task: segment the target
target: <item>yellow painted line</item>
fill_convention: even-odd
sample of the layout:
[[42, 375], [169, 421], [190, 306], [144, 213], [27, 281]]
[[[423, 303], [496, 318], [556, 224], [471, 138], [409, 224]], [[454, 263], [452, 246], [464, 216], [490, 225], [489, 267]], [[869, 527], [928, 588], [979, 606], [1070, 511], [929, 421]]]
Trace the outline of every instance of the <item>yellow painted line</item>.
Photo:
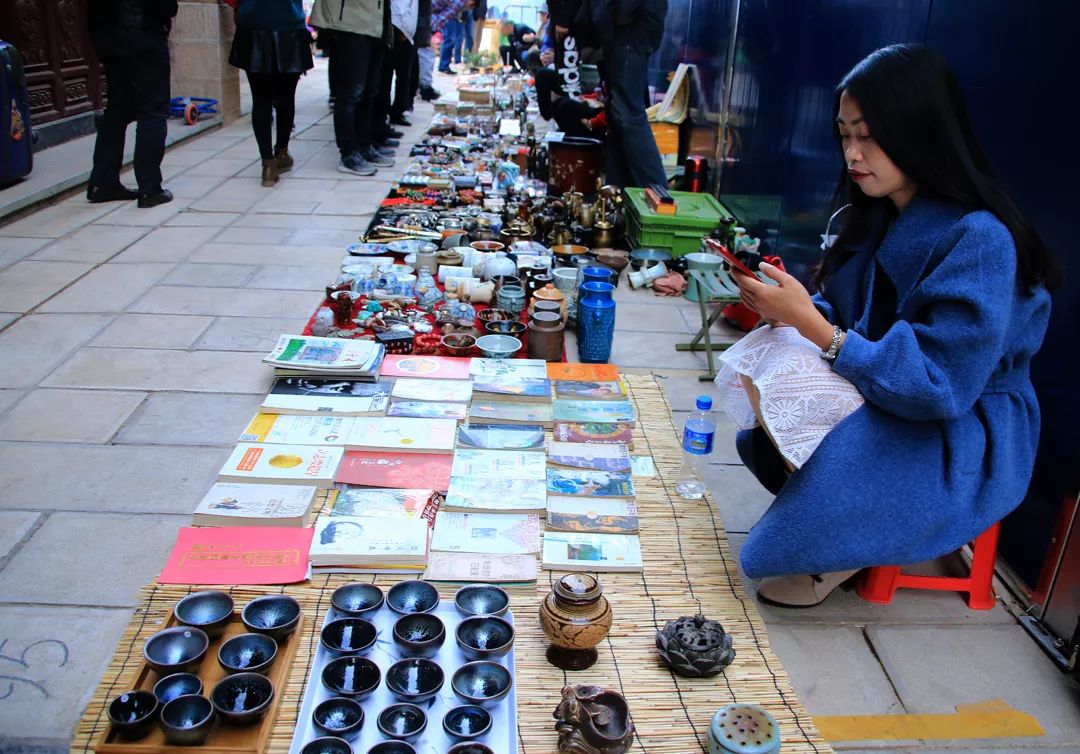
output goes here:
[[823, 737], [830, 742], [876, 740], [895, 740], [976, 739], [1042, 736], [1046, 733], [1034, 716], [1012, 708], [1003, 700], [992, 700], [974, 704], [958, 705], [955, 713], [933, 714], [864, 715], [815, 717], [814, 721]]

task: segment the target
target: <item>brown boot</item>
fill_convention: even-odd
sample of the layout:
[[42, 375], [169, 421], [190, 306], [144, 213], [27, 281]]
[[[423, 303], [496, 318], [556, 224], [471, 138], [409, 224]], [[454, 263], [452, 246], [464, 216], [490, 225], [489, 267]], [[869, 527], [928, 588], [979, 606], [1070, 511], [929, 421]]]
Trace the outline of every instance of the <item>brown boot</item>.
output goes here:
[[278, 172], [281, 173], [289, 171], [294, 166], [294, 160], [286, 148], [279, 148], [275, 150], [275, 158], [277, 165]]
[[272, 187], [276, 185], [279, 177], [278, 175], [279, 171], [276, 159], [262, 159], [262, 172], [261, 183], [263, 187]]

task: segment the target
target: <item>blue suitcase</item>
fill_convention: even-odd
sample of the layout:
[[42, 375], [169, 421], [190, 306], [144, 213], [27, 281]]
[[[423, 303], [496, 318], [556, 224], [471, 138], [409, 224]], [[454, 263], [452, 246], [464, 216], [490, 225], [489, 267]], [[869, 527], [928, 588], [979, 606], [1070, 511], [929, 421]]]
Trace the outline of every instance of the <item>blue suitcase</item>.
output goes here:
[[0, 186], [11, 183], [29, 174], [33, 165], [32, 136], [27, 85], [21, 55], [15, 47], [0, 40]]

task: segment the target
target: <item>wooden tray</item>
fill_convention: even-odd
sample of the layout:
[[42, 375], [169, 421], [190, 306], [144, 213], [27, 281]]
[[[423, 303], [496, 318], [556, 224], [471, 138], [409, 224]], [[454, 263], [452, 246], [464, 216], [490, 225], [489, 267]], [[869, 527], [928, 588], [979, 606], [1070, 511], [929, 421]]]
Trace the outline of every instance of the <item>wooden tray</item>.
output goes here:
[[[267, 712], [257, 725], [237, 726], [223, 723], [219, 717], [205, 744], [201, 746], [176, 746], [168, 744], [159, 725], [155, 724], [149, 735], [140, 740], [128, 741], [116, 735], [111, 726], [102, 734], [94, 748], [97, 754], [192, 754], [197, 751], [212, 754], [265, 754], [284, 693], [290, 669], [301, 641], [304, 618], [302, 614], [297, 627], [278, 647], [278, 653], [274, 663], [266, 674], [274, 688], [274, 697]], [[209, 698], [214, 687], [226, 674], [217, 661], [217, 652], [222, 643], [233, 636], [248, 632], [241, 620], [239, 612], [235, 612], [222, 635], [210, 640], [209, 647], [196, 673], [204, 683], [203, 695]], [[143, 661], [133, 688], [151, 691], [161, 676]], [[180, 625], [173, 615], [164, 628]]]

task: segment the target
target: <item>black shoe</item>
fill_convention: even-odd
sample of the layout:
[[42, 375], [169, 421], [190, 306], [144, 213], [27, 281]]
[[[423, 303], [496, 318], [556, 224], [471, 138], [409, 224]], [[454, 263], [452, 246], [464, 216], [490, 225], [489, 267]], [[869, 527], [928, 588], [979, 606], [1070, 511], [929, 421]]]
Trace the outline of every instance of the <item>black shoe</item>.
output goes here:
[[138, 198], [138, 192], [128, 188], [120, 184], [113, 186], [95, 186], [88, 183], [87, 190], [87, 198], [90, 203], [100, 203], [114, 201], [129, 201]]
[[378, 146], [385, 148], [394, 148], [400, 146], [400, 141], [395, 138], [386, 138], [378, 140]]
[[152, 208], [172, 201], [174, 197], [170, 191], [162, 189], [159, 192], [151, 194], [141, 194], [138, 198], [138, 208]]
[[421, 97], [424, 101], [433, 101], [439, 99], [442, 93], [430, 86], [428, 87], [422, 87], [419, 92]]
[[404, 133], [397, 129], [392, 128], [388, 128], [381, 133], [375, 138], [383, 139], [387, 138], [394, 139], [399, 139], [403, 137]]
[[380, 167], [392, 167], [395, 161], [390, 157], [380, 154], [373, 148], [370, 147], [360, 152], [360, 156], [369, 164]]
[[400, 126], [407, 128], [412, 126], [412, 123], [405, 118], [403, 114], [401, 115], [391, 115], [389, 119], [390, 124]]
[[440, 68], [439, 67], [438, 72], [447, 75], [454, 75], [454, 72], [448, 68]]

